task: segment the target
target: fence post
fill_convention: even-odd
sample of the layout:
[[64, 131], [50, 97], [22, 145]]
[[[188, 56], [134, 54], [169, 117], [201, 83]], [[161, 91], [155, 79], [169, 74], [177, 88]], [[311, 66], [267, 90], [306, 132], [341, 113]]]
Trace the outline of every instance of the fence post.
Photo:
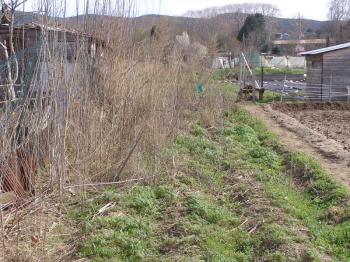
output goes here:
[[331, 73], [331, 77], [329, 89], [329, 101], [332, 101], [332, 85], [333, 77], [333, 73]]
[[282, 93], [280, 101], [282, 102], [283, 100], [284, 95], [285, 97], [285, 87], [286, 79], [287, 77], [285, 73], [285, 79], [283, 81], [283, 86]]
[[252, 69], [249, 65], [248, 60], [247, 60], [245, 55], [242, 51], [242, 56], [244, 60], [245, 66], [245, 68], [247, 68], [253, 80], [253, 101], [255, 102], [256, 98], [255, 100], [256, 96], [255, 98], [256, 93], [256, 89], [260, 89], [260, 87], [257, 81], [256, 80], [255, 72], [255, 68]]

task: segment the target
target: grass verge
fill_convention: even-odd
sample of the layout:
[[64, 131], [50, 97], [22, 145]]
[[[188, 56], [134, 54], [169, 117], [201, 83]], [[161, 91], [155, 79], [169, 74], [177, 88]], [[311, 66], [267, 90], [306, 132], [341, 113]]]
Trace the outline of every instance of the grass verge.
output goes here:
[[[163, 151], [164, 163], [172, 163], [164, 167], [164, 173], [155, 181], [121, 189], [109, 188], [96, 198], [92, 199], [83, 215], [79, 215], [85, 225], [85, 237], [80, 250], [80, 256], [89, 258], [95, 261], [183, 261], [333, 261], [348, 261], [350, 257], [350, 222], [349, 193], [343, 187], [332, 180], [315, 161], [300, 153], [290, 153], [281, 148], [276, 138], [263, 124], [240, 109], [225, 113], [224, 123], [221, 128], [211, 127], [205, 128], [194, 120], [190, 122], [188, 130], [178, 135], [173, 144]], [[108, 203], [112, 203], [112, 207], [102, 214], [96, 215], [99, 209]]]

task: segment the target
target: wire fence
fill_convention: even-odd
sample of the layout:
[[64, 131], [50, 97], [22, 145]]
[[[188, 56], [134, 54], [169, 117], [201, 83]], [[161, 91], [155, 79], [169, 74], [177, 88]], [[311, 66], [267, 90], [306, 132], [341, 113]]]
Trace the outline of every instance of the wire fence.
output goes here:
[[[307, 75], [301, 74], [297, 75], [284, 73], [279, 75], [270, 74], [267, 81], [262, 73], [260, 76], [255, 74], [254, 62], [252, 61], [251, 56], [246, 56], [246, 54], [242, 52], [241, 56], [239, 83], [241, 93], [249, 93], [248, 98], [256, 99], [256, 90], [266, 90], [274, 92], [273, 97], [277, 96], [280, 98], [272, 101], [322, 101], [340, 101], [350, 103], [350, 83], [346, 86], [346, 80], [333, 78], [333, 72], [328, 76], [321, 76], [326, 78], [322, 84], [314, 84], [311, 79], [307, 79]], [[275, 57], [261, 56], [260, 59], [265, 58], [259, 62], [261, 66], [266, 67], [272, 66], [274, 68], [279, 68], [290, 69], [292, 64], [294, 64], [295, 68], [306, 68], [305, 58], [295, 57]]]
[[260, 62], [258, 66], [262, 65], [267, 68], [271, 68], [286, 69], [302, 69], [306, 68], [306, 61], [304, 57], [288, 56], [260, 56]]
[[289, 83], [283, 82], [280, 92], [279, 90], [276, 91], [281, 93], [281, 101], [330, 101], [328, 102], [335, 101], [341, 101], [350, 102], [350, 86], [346, 87], [336, 87], [332, 85], [307, 85], [305, 82], [303, 86], [299, 84], [296, 86], [294, 86]]

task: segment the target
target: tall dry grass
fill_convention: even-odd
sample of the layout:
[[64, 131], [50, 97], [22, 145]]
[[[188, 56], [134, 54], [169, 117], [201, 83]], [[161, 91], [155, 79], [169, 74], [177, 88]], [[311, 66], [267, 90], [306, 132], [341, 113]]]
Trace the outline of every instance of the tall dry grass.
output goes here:
[[[119, 18], [97, 19], [86, 15], [82, 20], [66, 19], [52, 20], [50, 10], [63, 10], [61, 16], [66, 17], [64, 3], [57, 3], [53, 6], [46, 2], [41, 7], [45, 12], [41, 23], [68, 29], [75, 28], [86, 35], [90, 35], [103, 44], [92, 59], [83, 37], [76, 39], [73, 60], [67, 60], [67, 54], [71, 51], [65, 40], [65, 34], [56, 33], [52, 35], [44, 28], [43, 32], [44, 40], [38, 53], [38, 58], [28, 94], [15, 103], [15, 108], [7, 107], [1, 119], [1, 163], [8, 163], [14, 151], [19, 148], [27, 148], [39, 160], [32, 186], [36, 194], [26, 198], [10, 209], [1, 212], [2, 259], [18, 261], [54, 261], [67, 259], [75, 250], [74, 234], [81, 229], [66, 217], [68, 209], [85, 205], [87, 194], [101, 190], [102, 185], [120, 185], [125, 182], [154, 179], [160, 172], [159, 168], [165, 166], [162, 151], [186, 125], [187, 118], [194, 116], [211, 126], [224, 109], [223, 95], [211, 85], [205, 59], [176, 45], [175, 38], [164, 25], [157, 25], [157, 34], [147, 33], [143, 39], [135, 39], [135, 28], [132, 19], [134, 3], [119, 0], [115, 2], [104, 2], [93, 7], [95, 14], [118, 14]], [[195, 88], [197, 82], [207, 83], [207, 91], [203, 94], [197, 94]], [[49, 96], [44, 103], [40, 102], [44, 96]], [[21, 139], [14, 138], [19, 134], [24, 134]]]

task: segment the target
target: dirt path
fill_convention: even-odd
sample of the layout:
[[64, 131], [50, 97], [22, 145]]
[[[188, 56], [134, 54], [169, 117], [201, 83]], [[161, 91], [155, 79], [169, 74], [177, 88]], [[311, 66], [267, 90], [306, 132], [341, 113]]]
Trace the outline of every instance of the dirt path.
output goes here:
[[321, 163], [324, 169], [336, 179], [350, 189], [350, 151], [344, 150], [344, 146], [340, 143], [325, 136], [313, 130], [302, 124], [297, 120], [283, 113], [274, 110], [269, 106], [244, 105], [244, 108], [251, 114], [264, 122], [269, 128], [273, 132], [277, 135], [281, 143], [293, 151], [301, 151], [307, 153]]

